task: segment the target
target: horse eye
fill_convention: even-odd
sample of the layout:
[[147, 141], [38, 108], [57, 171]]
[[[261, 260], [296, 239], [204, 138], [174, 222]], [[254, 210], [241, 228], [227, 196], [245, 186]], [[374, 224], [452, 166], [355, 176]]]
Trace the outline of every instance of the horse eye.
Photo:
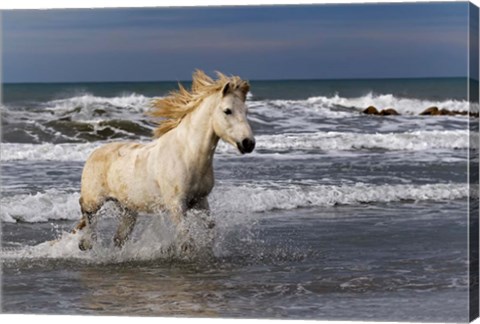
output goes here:
[[223, 112], [227, 115], [233, 114], [232, 113], [231, 109], [227, 109]]

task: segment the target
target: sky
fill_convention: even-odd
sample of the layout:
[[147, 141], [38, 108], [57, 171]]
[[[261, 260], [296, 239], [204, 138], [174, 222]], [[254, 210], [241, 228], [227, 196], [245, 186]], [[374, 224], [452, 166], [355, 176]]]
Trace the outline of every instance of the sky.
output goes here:
[[468, 2], [443, 3], [435, 3], [308, 5], [282, 6], [169, 8], [111, 9], [8, 10], [2, 12], [2, 44], [3, 82], [64, 82], [188, 80], [196, 67], [210, 73], [216, 70], [253, 80], [292, 79], [386, 78], [467, 76], [468, 42]]

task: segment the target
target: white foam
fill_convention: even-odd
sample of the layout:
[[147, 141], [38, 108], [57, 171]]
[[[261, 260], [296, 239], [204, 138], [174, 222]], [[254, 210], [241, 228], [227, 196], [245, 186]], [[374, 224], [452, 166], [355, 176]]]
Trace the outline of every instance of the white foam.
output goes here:
[[[429, 107], [435, 106], [441, 109], [445, 109], [453, 111], [468, 111], [470, 106], [468, 101], [462, 100], [448, 100], [442, 101], [424, 100], [408, 98], [400, 98], [390, 94], [376, 95], [369, 93], [361, 97], [351, 98], [347, 98], [336, 95], [332, 97], [320, 96], [297, 100], [273, 100], [253, 101], [248, 103], [252, 113], [252, 118], [256, 118], [256, 115], [263, 116], [274, 125], [278, 123], [280, 125], [285, 126], [289, 125], [307, 127], [312, 118], [326, 118], [330, 119], [345, 118], [362, 115], [361, 112], [369, 106], [374, 106], [378, 109], [394, 108], [402, 115], [409, 117], [419, 114]], [[462, 120], [466, 120], [465, 116], [436, 116], [436, 120], [440, 120], [446, 118], [456, 118]], [[471, 111], [478, 111], [478, 107], [471, 105]], [[432, 120], [431, 116], [421, 117], [423, 121], [424, 119]], [[404, 120], [405, 123], [410, 120]]]
[[[29, 259], [65, 259], [70, 260], [75, 259], [90, 263], [120, 263], [130, 261], [143, 261], [148, 260], [173, 258], [185, 259], [202, 258], [201, 252], [210, 253], [213, 242], [213, 232], [208, 230], [196, 217], [187, 217], [179, 228], [175, 228], [169, 218], [165, 214], [155, 217], [143, 218], [139, 220], [131, 237], [121, 249], [114, 247], [112, 240], [112, 226], [114, 229], [117, 223], [107, 222], [103, 219], [99, 219], [98, 237], [91, 251], [81, 251], [78, 247], [81, 236], [80, 232], [75, 233], [63, 232], [56, 239], [31, 246], [21, 246], [17, 248], [1, 250], [0, 257], [4, 262]], [[191, 250], [187, 251], [182, 250], [183, 243], [194, 239], [195, 244], [190, 246]], [[183, 231], [188, 228], [188, 232]]]
[[[320, 116], [328, 118], [344, 118], [358, 113], [369, 106], [374, 106], [379, 109], [394, 108], [402, 115], [417, 115], [429, 107], [435, 106], [441, 109], [447, 109], [453, 111], [469, 111], [469, 101], [463, 100], [449, 100], [439, 101], [397, 97], [391, 94], [376, 95], [371, 92], [361, 97], [347, 98], [336, 95], [332, 97], [317, 96], [299, 100], [272, 100], [252, 101], [253, 96], [250, 92], [247, 96], [247, 104], [254, 111], [266, 110], [267, 116], [275, 121], [275, 117], [281, 118], [290, 112], [296, 115], [300, 112], [302, 116]], [[151, 101], [156, 98], [133, 93], [115, 97], [103, 97], [86, 94], [69, 98], [50, 101], [45, 104], [47, 112], [59, 116], [68, 115], [74, 120], [91, 120], [105, 117], [116, 118], [127, 117], [135, 119], [145, 117], [145, 113], [151, 108]], [[104, 115], [100, 115], [95, 111], [100, 108], [106, 110]], [[478, 105], [471, 105], [472, 111], [478, 111]], [[347, 108], [339, 111], [338, 107]]]
[[150, 106], [152, 98], [133, 93], [117, 97], [100, 97], [89, 94], [63, 99], [54, 100], [46, 103], [46, 110], [56, 113], [63, 113], [70, 112], [76, 108], [81, 108], [81, 112], [88, 117], [92, 117], [94, 108], [109, 107], [121, 108], [125, 110], [142, 113], [146, 111]]
[[[329, 97], [322, 96], [299, 100], [266, 100], [249, 102], [250, 112], [249, 119], [259, 124], [267, 125], [271, 128], [287, 131], [294, 131], [301, 129], [307, 132], [313, 132], [329, 126], [333, 128], [339, 119], [344, 120], [354, 117], [366, 117], [366, 123], [372, 123], [376, 129], [383, 131], [390, 129], [394, 131], [409, 129], [415, 129], [432, 130], [444, 127], [438, 123], [447, 119], [458, 123], [468, 121], [468, 117], [459, 115], [451, 116], [418, 116], [421, 112], [430, 107], [435, 106], [441, 109], [447, 109], [453, 111], [468, 111], [470, 104], [466, 101], [451, 100], [441, 101], [433, 101], [403, 98], [398, 98], [391, 95], [377, 95], [370, 94], [357, 98], [345, 98], [337, 96]], [[379, 109], [395, 108], [402, 116], [377, 116], [373, 117], [365, 115], [361, 112], [371, 104]]]
[[[289, 150], [306, 150], [339, 151], [366, 149], [373, 149], [415, 151], [434, 149], [461, 149], [469, 147], [468, 130], [451, 130], [449, 131], [421, 131], [398, 133], [376, 134], [351, 133], [347, 132], [328, 132], [296, 133], [273, 135], [261, 135], [256, 137], [256, 148], [261, 149], [282, 152]], [[85, 161], [92, 151], [104, 143], [98, 142], [93, 143], [37, 144], [2, 143], [0, 149], [1, 161], [26, 160], [77, 161]], [[237, 151], [229, 145], [221, 142], [217, 150], [220, 153], [234, 153]]]
[[[306, 99], [292, 100], [280, 100], [270, 99], [258, 101], [253, 100], [253, 94], [249, 93], [247, 97], [247, 105], [254, 111], [268, 110], [268, 116], [274, 121], [276, 117], [285, 117], [284, 113], [293, 112], [300, 112], [308, 116], [315, 115], [332, 118], [341, 118], [351, 116], [372, 105], [379, 109], [394, 108], [401, 114], [412, 115], [417, 115], [429, 107], [435, 106], [441, 109], [460, 111], [469, 111], [469, 101], [463, 100], [449, 100], [439, 101], [397, 97], [391, 94], [384, 94], [378, 95], [371, 93], [356, 98], [347, 98], [336, 95], [331, 97], [323, 96], [310, 97]], [[17, 114], [21, 117], [27, 114], [48, 120], [52, 119], [52, 114], [57, 117], [69, 116], [74, 120], [89, 120], [103, 118], [100, 116], [118, 117], [125, 116], [136, 119], [150, 109], [152, 100], [160, 97], [148, 97], [140, 94], [130, 93], [115, 97], [104, 97], [87, 94], [49, 101], [43, 104], [42, 109], [36, 109], [31, 111], [21, 110], [11, 110], [5, 105], [0, 106], [3, 112], [10, 114]], [[478, 105], [471, 105], [472, 111], [478, 111]], [[103, 114], [97, 112], [98, 108], [105, 110]], [[339, 111], [338, 106], [345, 109]]]
[[[209, 200], [214, 213], [249, 212], [262, 212], [274, 209], [292, 209], [300, 207], [308, 207], [342, 205], [353, 205], [361, 203], [372, 203], [411, 200], [419, 201], [426, 200], [443, 201], [468, 197], [468, 186], [464, 184], [437, 184], [415, 185], [400, 184], [394, 185], [373, 185], [362, 183], [358, 183], [354, 185], [284, 185], [274, 184], [253, 186], [249, 185], [231, 186], [224, 185], [215, 187]], [[56, 190], [47, 190], [46, 192], [33, 195], [19, 195], [1, 198], [1, 204], [0, 219], [5, 222], [45, 222], [51, 220], [75, 220], [80, 218], [79, 193], [63, 192]]]
[[[469, 147], [468, 134], [468, 130], [452, 130], [450, 131], [421, 131], [398, 133], [376, 134], [353, 133], [347, 132], [330, 132], [296, 133], [273, 135], [264, 135], [256, 137], [256, 148], [276, 151], [297, 150], [307, 150], [340, 151], [366, 149], [400, 150], [409, 151], [417, 151], [433, 149], [460, 149]], [[227, 152], [231, 150], [227, 144], [222, 144], [218, 150]]]
[[4, 196], [0, 199], [2, 207], [0, 211], [0, 219], [4, 222], [14, 222], [18, 221], [35, 223], [36, 222], [44, 222], [50, 220], [58, 220], [79, 219], [80, 215], [79, 202], [80, 193], [68, 193], [54, 189], [49, 189], [42, 193], [38, 193], [31, 195], [26, 195]]
[[115, 119], [119, 120], [138, 121], [147, 119], [146, 113], [151, 107], [151, 103], [154, 98], [133, 93], [115, 97], [101, 97], [88, 94], [62, 99], [53, 100], [43, 103], [38, 103], [38, 106], [32, 109], [25, 109], [11, 108], [5, 105], [0, 106], [2, 113], [9, 122], [37, 122], [42, 123], [54, 120], [67, 118], [73, 121], [89, 122]]
[[346, 107], [350, 107], [363, 110], [369, 106], [374, 106], [378, 109], [394, 108], [401, 114], [406, 114], [417, 115], [429, 107], [435, 106], [441, 109], [445, 109], [459, 111], [468, 111], [469, 105], [468, 101], [462, 100], [453, 100], [437, 101], [395, 97], [394, 95], [390, 94], [375, 95], [372, 93], [368, 93], [367, 95], [354, 98], [348, 98], [340, 97], [337, 95], [333, 97], [326, 97], [322, 96], [309, 98], [305, 101], [311, 105], [318, 105], [326, 107], [341, 106]]
[[[468, 186], [464, 184], [442, 184], [408, 185], [403, 184], [395, 185], [373, 185], [362, 183], [337, 186], [331, 185], [320, 185], [306, 186], [294, 185], [278, 188], [253, 187], [249, 186], [224, 188], [220, 191], [213, 192], [212, 206], [222, 209], [241, 210], [260, 212], [276, 209], [293, 209], [301, 207], [311, 207], [341, 205], [355, 205], [361, 203], [375, 203], [407, 200], [420, 201], [425, 200], [442, 201], [463, 198], [468, 196]], [[235, 199], [227, 199], [227, 197], [235, 197]]]
[[351, 117], [352, 113], [357, 115], [357, 111], [343, 110], [339, 110], [334, 106], [326, 102], [317, 102], [312, 98], [305, 100], [269, 100], [257, 102], [253, 102], [249, 105], [252, 112], [260, 112], [266, 116], [274, 122], [278, 119], [286, 118], [290, 119], [295, 118], [305, 119], [317, 117], [332, 118], [342, 118]]
[[1, 143], [0, 148], [0, 153], [1, 161], [25, 160], [34, 161], [40, 160], [59, 161], [85, 161], [93, 150], [103, 144], [99, 142], [94, 142], [92, 143], [76, 143], [54, 144], [51, 143], [37, 144]]
[[[114, 219], [102, 217], [99, 221], [99, 237], [92, 250], [85, 252], [79, 250], [78, 245], [81, 234], [63, 232], [57, 239], [32, 246], [22, 246], [0, 251], [0, 258], [5, 262], [35, 259], [75, 259], [90, 263], [115, 263], [164, 259], [205, 260], [212, 253], [217, 256], [229, 255], [228, 233], [241, 231], [243, 245], [249, 240], [256, 219], [265, 217], [265, 214], [254, 213], [277, 209], [293, 209], [301, 207], [331, 206], [339, 204], [350, 205], [407, 200], [420, 201], [424, 200], [445, 201], [468, 197], [468, 184], [391, 185], [372, 185], [360, 183], [354, 185], [344, 185], [338, 186], [316, 185], [304, 186], [298, 185], [264, 184], [260, 186], [221, 186], [216, 188], [210, 198], [212, 213], [216, 225], [213, 231], [207, 229], [201, 215], [195, 211], [191, 211], [178, 229], [174, 227], [167, 213], [162, 213], [153, 217], [140, 217], [131, 238], [122, 249], [115, 248], [112, 243], [112, 233], [115, 229]], [[48, 192], [27, 197], [13, 197], [7, 205], [2, 197], [1, 221], [13, 221], [16, 213], [11, 213], [12, 209], [25, 214], [20, 218], [24, 221], [45, 221], [49, 219], [79, 219], [78, 193], [63, 193], [55, 191]], [[183, 243], [188, 241], [195, 242], [191, 250], [186, 252], [182, 250]], [[28, 205], [19, 211], [18, 206], [23, 203]], [[324, 217], [332, 217], [330, 212]], [[323, 217], [320, 212], [317, 217]]]

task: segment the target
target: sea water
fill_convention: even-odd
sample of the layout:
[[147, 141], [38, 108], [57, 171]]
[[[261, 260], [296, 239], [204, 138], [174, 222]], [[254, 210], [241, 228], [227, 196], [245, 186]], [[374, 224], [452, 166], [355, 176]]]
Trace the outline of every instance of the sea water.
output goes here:
[[[225, 143], [219, 143], [214, 163], [216, 185], [209, 198], [216, 227], [208, 230], [203, 216], [191, 211], [184, 220], [195, 243], [193, 254], [174, 249], [178, 237], [167, 215], [140, 215], [131, 239], [122, 250], [115, 249], [111, 240], [117, 221], [114, 208], [108, 205], [102, 213], [98, 242], [90, 252], [78, 250], [78, 235], [68, 233], [80, 216], [79, 200], [80, 180], [83, 163], [94, 149], [105, 143], [128, 140], [148, 143], [155, 125], [146, 114], [153, 98], [165, 96], [176, 87], [176, 82], [118, 83], [14, 84], [3, 85], [1, 162], [2, 286], [2, 311], [8, 313], [87, 314], [365, 320], [404, 321], [466, 321], [468, 317], [467, 197], [468, 116], [418, 116], [422, 111], [432, 106], [459, 111], [468, 111], [466, 78], [437, 79], [251, 81], [251, 92], [248, 97], [249, 119], [256, 136], [257, 148], [252, 154], [242, 155]], [[380, 109], [395, 108], [400, 116], [372, 116], [361, 113], [370, 104]]]

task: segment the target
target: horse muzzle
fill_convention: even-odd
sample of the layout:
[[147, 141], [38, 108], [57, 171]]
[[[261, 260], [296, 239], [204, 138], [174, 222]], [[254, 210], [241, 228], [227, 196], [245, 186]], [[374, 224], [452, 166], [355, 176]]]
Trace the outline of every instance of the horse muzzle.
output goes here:
[[254, 150], [255, 146], [255, 140], [253, 139], [246, 138], [241, 142], [237, 142], [237, 147], [239, 151], [243, 154], [247, 153], [251, 153]]

